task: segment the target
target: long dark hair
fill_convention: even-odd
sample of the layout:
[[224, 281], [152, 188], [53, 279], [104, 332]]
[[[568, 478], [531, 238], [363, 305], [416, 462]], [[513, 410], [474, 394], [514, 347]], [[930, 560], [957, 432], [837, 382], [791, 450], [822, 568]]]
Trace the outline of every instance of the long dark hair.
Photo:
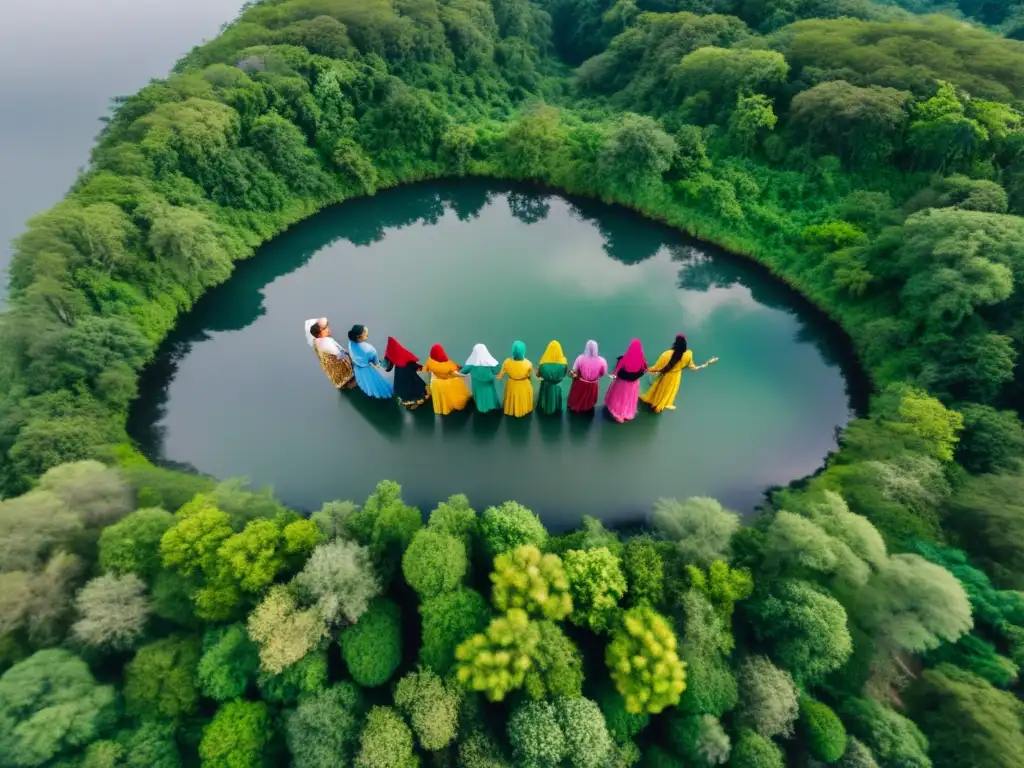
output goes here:
[[680, 361], [688, 348], [687, 341], [684, 334], [677, 335], [672, 347], [673, 352], [669, 361], [664, 370], [667, 372], [672, 370], [675, 365]]
[[347, 335], [350, 341], [357, 342], [366, 330], [365, 326], [357, 324], [352, 326]]

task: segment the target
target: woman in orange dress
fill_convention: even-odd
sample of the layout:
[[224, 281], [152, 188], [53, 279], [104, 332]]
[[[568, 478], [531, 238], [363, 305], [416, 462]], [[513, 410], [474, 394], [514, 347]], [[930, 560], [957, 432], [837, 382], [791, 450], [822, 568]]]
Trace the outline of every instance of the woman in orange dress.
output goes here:
[[430, 395], [435, 413], [445, 415], [457, 410], [464, 410], [472, 395], [462, 376], [459, 375], [460, 366], [450, 360], [441, 345], [436, 344], [431, 348], [429, 357], [422, 369], [431, 375], [430, 388]]

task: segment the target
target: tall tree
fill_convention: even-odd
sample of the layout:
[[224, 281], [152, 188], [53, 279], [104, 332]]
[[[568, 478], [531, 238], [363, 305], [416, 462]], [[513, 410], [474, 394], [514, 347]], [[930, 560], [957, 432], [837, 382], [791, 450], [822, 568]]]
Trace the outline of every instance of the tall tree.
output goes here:
[[72, 757], [77, 750], [102, 737], [114, 726], [117, 716], [116, 693], [112, 687], [98, 684], [85, 662], [67, 651], [52, 649], [39, 652], [13, 666], [0, 677], [0, 754], [7, 765], [29, 768], [40, 768], [55, 761]]

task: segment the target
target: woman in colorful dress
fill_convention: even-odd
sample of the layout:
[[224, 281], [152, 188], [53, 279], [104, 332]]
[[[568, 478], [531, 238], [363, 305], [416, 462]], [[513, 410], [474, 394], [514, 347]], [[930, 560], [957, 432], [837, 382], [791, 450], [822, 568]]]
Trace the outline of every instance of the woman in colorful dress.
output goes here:
[[515, 341], [512, 347], [511, 357], [505, 360], [499, 373], [496, 378], [501, 379], [507, 375], [509, 380], [504, 390], [504, 413], [509, 416], [518, 417], [525, 416], [532, 412], [534, 405], [534, 396], [531, 378], [533, 374], [533, 365], [526, 357], [526, 345], [521, 341]]
[[360, 389], [369, 397], [380, 399], [389, 399], [394, 396], [393, 386], [383, 375], [380, 371], [381, 367], [376, 349], [367, 341], [368, 335], [368, 327], [361, 325], [354, 325], [348, 333], [349, 342], [349, 351], [354, 368], [356, 382]]
[[639, 381], [648, 368], [639, 339], [632, 339], [624, 355], [619, 357], [612, 375], [614, 380], [605, 396], [605, 405], [610, 415], [619, 423], [634, 419], [637, 410], [639, 391]]
[[640, 398], [651, 407], [655, 413], [660, 413], [664, 410], [675, 410], [674, 402], [680, 385], [683, 369], [701, 370], [718, 361], [716, 356], [699, 366], [693, 365], [693, 352], [688, 349], [686, 335], [678, 334], [674, 342], [672, 348], [663, 352], [649, 372], [658, 374], [653, 384]]
[[401, 404], [410, 410], [414, 410], [423, 404], [430, 395], [429, 389], [423, 380], [418, 374], [422, 369], [417, 357], [405, 348], [393, 337], [388, 336], [384, 359], [385, 370], [394, 372], [393, 386], [395, 394]]
[[424, 367], [425, 371], [431, 374], [430, 390], [435, 414], [445, 415], [457, 410], [463, 410], [472, 396], [464, 380], [459, 374], [459, 366], [450, 360], [441, 345], [435, 344], [430, 351], [429, 357]]
[[478, 413], [486, 413], [501, 407], [501, 403], [498, 397], [495, 382], [495, 375], [501, 370], [498, 362], [489, 352], [484, 344], [476, 344], [460, 373], [469, 377], [472, 383], [472, 394]]
[[570, 388], [567, 405], [570, 410], [576, 413], [588, 413], [594, 410], [598, 401], [600, 379], [608, 373], [607, 361], [599, 355], [599, 349], [596, 341], [590, 340], [586, 344], [584, 353], [578, 356], [574, 362], [570, 374], [573, 380]]
[[568, 363], [558, 341], [552, 339], [538, 363], [536, 376], [542, 380], [537, 402], [538, 411], [546, 415], [553, 415], [561, 412], [564, 398], [561, 383], [568, 374]]
[[326, 318], [310, 319], [305, 322], [306, 337], [309, 344], [314, 348], [323, 370], [336, 389], [349, 388], [355, 386], [353, 367], [350, 355], [331, 336], [331, 331]]

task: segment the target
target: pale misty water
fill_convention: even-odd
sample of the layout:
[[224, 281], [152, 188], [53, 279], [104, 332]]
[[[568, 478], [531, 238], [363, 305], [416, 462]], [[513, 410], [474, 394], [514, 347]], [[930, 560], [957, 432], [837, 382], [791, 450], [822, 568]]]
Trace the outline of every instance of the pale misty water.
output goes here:
[[[383, 477], [402, 483], [407, 501], [428, 509], [451, 493], [465, 492], [477, 508], [512, 498], [528, 505], [556, 529], [575, 523], [585, 513], [617, 523], [647, 512], [658, 497], [708, 495], [745, 512], [753, 508], [766, 488], [804, 476], [820, 466], [863, 390], [851, 365], [844, 339], [800, 298], [755, 266], [691, 241], [621, 209], [520, 188], [473, 181], [412, 186], [326, 210], [264, 247], [223, 286], [210, 292], [180, 325], [146, 376], [130, 429], [150, 455], [222, 478], [240, 475], [273, 487], [284, 501], [306, 510], [336, 497], [361, 501]], [[706, 371], [685, 374], [676, 410], [657, 417], [643, 409], [635, 422], [620, 426], [603, 418], [494, 418], [465, 413], [440, 419], [427, 406], [410, 414], [394, 403], [372, 402], [357, 392], [339, 393], [330, 386], [302, 333], [303, 319], [326, 314], [339, 337], [354, 322], [366, 324], [381, 355], [390, 333], [424, 359], [432, 343], [442, 342], [452, 359], [465, 360], [474, 342], [483, 341], [500, 360], [520, 337], [536, 362], [550, 338], [560, 339], [570, 360], [594, 337], [609, 360], [622, 353], [631, 336], [641, 337], [650, 362], [681, 332], [686, 332], [698, 363], [716, 354], [722, 362]]]
[[165, 76], [178, 58], [197, 44], [216, 35], [221, 24], [233, 19], [243, 0], [3, 0], [3, 22], [0, 26], [0, 308], [3, 304], [11, 240], [23, 231], [25, 220], [61, 199], [88, 158], [89, 152], [113, 97], [133, 93], [153, 78]]

